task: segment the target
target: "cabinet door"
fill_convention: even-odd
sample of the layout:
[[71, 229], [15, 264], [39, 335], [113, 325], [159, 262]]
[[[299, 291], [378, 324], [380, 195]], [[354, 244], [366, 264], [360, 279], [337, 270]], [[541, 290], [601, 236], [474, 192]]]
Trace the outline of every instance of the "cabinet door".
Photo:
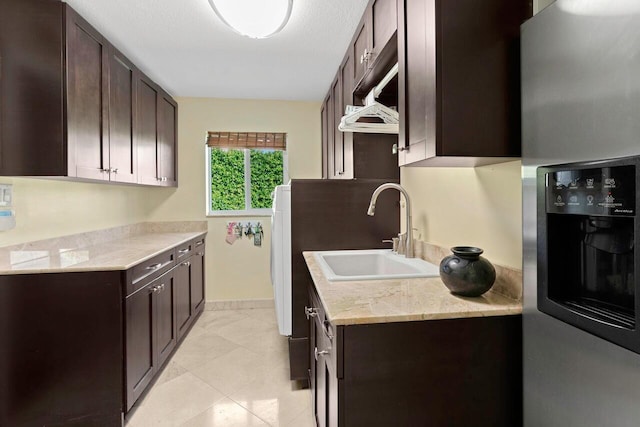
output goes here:
[[108, 116], [108, 53], [109, 47], [107, 41], [83, 19], [69, 8], [66, 8], [66, 26], [67, 98], [68, 172], [69, 176], [101, 180], [109, 180]]
[[191, 258], [191, 279], [190, 284], [192, 313], [195, 313], [203, 309], [205, 300], [205, 283], [206, 285], [204, 264], [205, 254], [204, 239], [203, 237], [202, 244], [196, 247], [196, 252]]
[[[346, 106], [354, 104], [353, 97], [354, 82], [353, 79], [353, 69], [354, 65], [352, 56], [349, 52], [344, 59], [340, 68], [340, 72], [339, 76], [341, 89], [341, 106], [339, 115], [336, 116], [339, 125], [341, 119], [345, 112]], [[336, 125], [336, 131], [340, 133], [340, 137], [342, 140], [342, 167], [343, 173], [340, 177], [343, 179], [350, 179], [354, 178], [353, 138], [353, 132], [342, 132], [338, 130]]]
[[110, 177], [112, 181], [133, 183], [137, 182], [137, 164], [136, 139], [134, 133], [136, 128], [135, 119], [135, 67], [130, 61], [114, 48], [112, 46], [109, 58], [109, 143], [110, 165]]
[[436, 17], [435, 0], [401, 0], [399, 10], [398, 43], [398, 62], [399, 66], [398, 83], [400, 125], [399, 134], [399, 162], [400, 166], [436, 156], [436, 115], [437, 111], [436, 76], [436, 35], [435, 31]]
[[333, 124], [332, 128], [333, 136], [333, 144], [332, 148], [333, 154], [333, 169], [334, 173], [333, 178], [341, 178], [344, 174], [344, 148], [343, 133], [338, 128], [342, 114], [342, 97], [340, 79], [338, 74], [331, 87], [333, 108]]
[[370, 53], [370, 48], [371, 44], [370, 39], [370, 10], [368, 7], [363, 17], [356, 30], [353, 43], [351, 47], [352, 51], [351, 57], [352, 55], [354, 62], [353, 77], [355, 85], [361, 80], [368, 68], [368, 60]]
[[176, 304], [176, 280], [173, 272], [169, 272], [154, 281], [155, 297], [156, 323], [156, 343], [157, 363], [158, 369], [163, 365], [177, 344]]
[[317, 427], [328, 427], [327, 413], [328, 395], [327, 381], [328, 373], [325, 358], [321, 356], [316, 356], [317, 352], [323, 351], [322, 344], [324, 342], [322, 328], [320, 322], [319, 316], [316, 316], [314, 323], [315, 346], [312, 350], [313, 356], [312, 364], [315, 365], [315, 384], [314, 397], [315, 415]]
[[327, 170], [328, 178], [333, 179], [336, 173], [334, 155], [335, 157], [334, 145], [335, 133], [333, 129], [335, 122], [335, 117], [334, 113], [335, 109], [333, 91], [333, 83], [329, 90], [329, 94], [327, 98], [327, 125]]
[[330, 177], [328, 173], [328, 167], [329, 159], [328, 152], [329, 148], [328, 144], [329, 120], [328, 114], [329, 106], [328, 108], [329, 96], [324, 101], [321, 110], [321, 129], [322, 151], [322, 178], [327, 179]]
[[159, 90], [153, 82], [139, 72], [136, 81], [137, 103], [136, 107], [137, 135], [137, 143], [138, 183], [150, 185], [158, 185], [159, 181], [158, 164], [157, 156], [158, 152], [157, 144], [158, 140], [158, 104]]
[[397, 15], [397, 0], [375, 0], [370, 4], [371, 12], [371, 38], [372, 44], [371, 46], [372, 54], [369, 61], [369, 66], [373, 63], [377, 56], [389, 41], [397, 29], [398, 24]]
[[156, 317], [154, 284], [150, 284], [125, 299], [125, 323], [126, 335], [125, 340], [126, 346], [125, 350], [126, 368], [126, 406], [128, 411], [151, 381], [155, 372], [158, 361], [155, 349], [155, 329]]
[[175, 269], [176, 293], [176, 318], [178, 334], [178, 340], [182, 337], [188, 329], [192, 316], [191, 291], [190, 285], [192, 272], [191, 269], [191, 260], [182, 261]]
[[166, 186], [177, 186], [177, 103], [167, 94], [161, 93], [158, 102], [158, 168], [161, 185]]

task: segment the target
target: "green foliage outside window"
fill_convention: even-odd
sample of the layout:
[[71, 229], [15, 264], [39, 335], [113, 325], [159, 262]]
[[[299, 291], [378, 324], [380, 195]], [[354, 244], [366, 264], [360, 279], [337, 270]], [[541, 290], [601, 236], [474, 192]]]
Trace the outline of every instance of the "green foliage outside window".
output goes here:
[[263, 208], [271, 208], [271, 194], [276, 186], [283, 184], [283, 152], [275, 150], [250, 150], [250, 169], [251, 207], [245, 207], [245, 185], [244, 150], [239, 150], [211, 148], [211, 211], [226, 210], [242, 210], [252, 208], [256, 209]]
[[283, 155], [282, 151], [250, 150], [251, 179], [251, 208], [271, 208], [272, 203], [271, 194], [276, 186], [283, 184]]
[[243, 150], [224, 150], [215, 148], [211, 150], [211, 210], [241, 210], [245, 209], [244, 158], [244, 154]]

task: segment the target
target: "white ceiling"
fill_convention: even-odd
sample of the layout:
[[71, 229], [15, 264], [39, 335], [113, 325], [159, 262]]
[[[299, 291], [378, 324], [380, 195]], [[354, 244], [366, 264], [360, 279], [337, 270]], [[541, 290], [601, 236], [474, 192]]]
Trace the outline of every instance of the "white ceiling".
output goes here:
[[65, 0], [144, 72], [175, 96], [259, 99], [310, 100], [320, 101], [326, 93], [366, 6], [368, 0], [294, 0], [290, 21], [283, 31], [268, 39], [257, 40], [239, 36], [221, 22], [211, 9], [207, 0]]

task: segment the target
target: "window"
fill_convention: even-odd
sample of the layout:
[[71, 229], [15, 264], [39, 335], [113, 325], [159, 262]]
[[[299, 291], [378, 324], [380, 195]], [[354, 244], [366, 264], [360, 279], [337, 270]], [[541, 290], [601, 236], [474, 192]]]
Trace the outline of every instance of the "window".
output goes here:
[[[276, 145], [272, 134], [262, 134], [256, 133], [238, 134], [230, 133], [231, 137], [219, 138], [220, 133], [209, 132], [207, 143], [207, 210], [209, 215], [270, 215], [272, 203], [271, 195], [277, 185], [281, 185], [288, 182], [287, 169], [287, 159], [284, 142], [284, 138]], [[250, 138], [242, 138], [242, 135], [256, 135], [254, 143]]]

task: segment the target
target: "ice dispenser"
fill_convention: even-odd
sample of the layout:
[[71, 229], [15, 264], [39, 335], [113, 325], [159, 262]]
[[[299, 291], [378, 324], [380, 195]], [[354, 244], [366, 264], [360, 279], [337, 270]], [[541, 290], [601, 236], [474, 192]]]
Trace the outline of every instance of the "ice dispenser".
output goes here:
[[639, 234], [637, 218], [640, 156], [610, 160], [565, 164], [538, 168], [537, 180], [538, 212], [538, 309], [563, 321], [640, 354], [640, 335], [638, 331], [640, 291], [636, 271], [638, 267], [638, 254], [635, 248]]

